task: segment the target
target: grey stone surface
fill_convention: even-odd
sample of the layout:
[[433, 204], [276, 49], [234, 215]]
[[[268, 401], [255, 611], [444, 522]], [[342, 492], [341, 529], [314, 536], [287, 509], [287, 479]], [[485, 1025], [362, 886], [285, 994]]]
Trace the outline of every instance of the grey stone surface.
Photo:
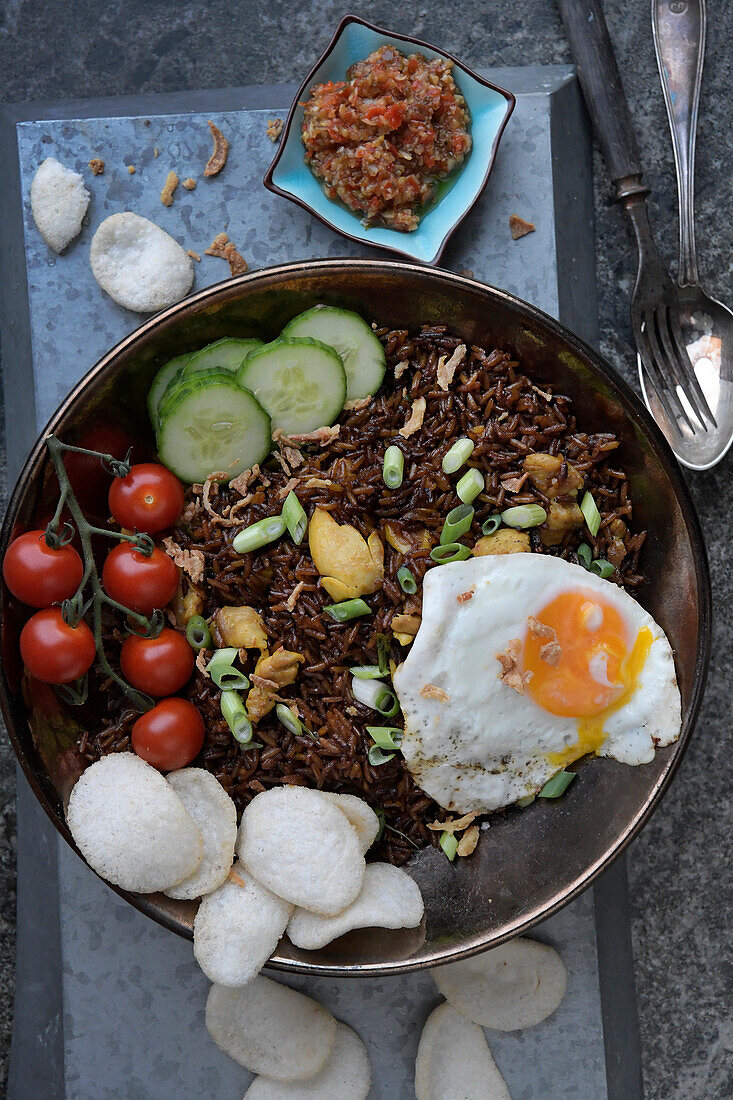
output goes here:
[[[730, 639], [733, 626], [733, 593], [727, 543], [731, 498], [730, 459], [715, 471], [689, 478], [709, 545], [716, 603], [716, 634], [708, 695], [696, 737], [677, 778], [658, 813], [631, 850], [630, 867], [646, 1090], [650, 1100], [720, 1097], [732, 1095], [731, 965], [724, 951], [730, 938], [732, 813], [729, 787], [731, 736]], [[0, 9], [0, 64], [4, 100], [48, 99], [297, 79], [324, 44], [345, 8], [332, 0], [302, 6], [277, 0], [250, 0], [235, 11], [225, 0], [171, 4], [164, 0], [124, 0], [104, 8], [94, 0], [6, 0]], [[460, 8], [433, 0], [396, 11], [391, 1], [352, 2], [349, 9], [396, 29], [424, 35], [476, 65], [543, 63], [569, 60], [565, 39], [552, 0], [526, 0], [519, 6], [492, 0], [470, 0]], [[707, 59], [699, 126], [697, 203], [702, 275], [709, 288], [723, 298], [733, 297], [732, 257], [733, 153], [731, 137], [731, 58], [733, 54], [733, 5], [719, 0], [710, 3]], [[651, 215], [662, 252], [672, 261], [676, 247], [675, 190], [670, 146], [650, 37], [648, 4], [609, 0], [604, 4], [654, 196]], [[634, 365], [627, 305], [635, 267], [634, 245], [620, 212], [609, 204], [606, 170], [596, 157], [596, 224], [602, 348], [617, 368], [632, 382]], [[0, 980], [0, 1025], [8, 1031], [13, 938], [6, 933], [12, 911], [12, 770], [7, 749], [0, 762], [5, 829], [0, 838], [2, 947], [5, 963]]]

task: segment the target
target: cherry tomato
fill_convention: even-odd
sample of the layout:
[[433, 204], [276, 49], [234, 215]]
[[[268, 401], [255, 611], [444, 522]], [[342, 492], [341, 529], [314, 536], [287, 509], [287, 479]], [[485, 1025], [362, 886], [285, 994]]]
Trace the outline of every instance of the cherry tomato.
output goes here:
[[[73, 490], [78, 502], [85, 513], [95, 515], [103, 515], [112, 476], [103, 467], [100, 460], [94, 457], [67, 451], [62, 458]], [[78, 439], [73, 440], [74, 444], [97, 452], [110, 454], [115, 458], [123, 460], [133, 444], [133, 439], [123, 430], [112, 423], [100, 423], [84, 432]]]
[[169, 557], [156, 546], [149, 558], [128, 542], [122, 542], [113, 548], [105, 560], [102, 578], [104, 588], [110, 597], [127, 607], [146, 615], [155, 609], [165, 607], [176, 594], [178, 583], [178, 569]]
[[22, 534], [10, 544], [3, 560], [3, 576], [8, 587], [14, 596], [27, 605], [38, 608], [47, 608], [73, 595], [78, 587], [83, 575], [83, 565], [81, 557], [70, 544], [53, 550], [45, 543], [45, 530], [37, 529]]
[[89, 670], [95, 659], [95, 644], [92, 632], [82, 619], [75, 628], [70, 626], [64, 621], [60, 608], [50, 608], [36, 612], [21, 630], [20, 643], [21, 656], [30, 674], [45, 683], [56, 684], [70, 683], [82, 676]]
[[204, 739], [204, 724], [200, 713], [192, 703], [180, 697], [171, 697], [162, 700], [135, 722], [132, 728], [131, 737], [132, 746], [137, 755], [161, 771], [170, 771], [185, 767], [197, 756], [202, 747]]
[[156, 639], [147, 639], [131, 635], [124, 642], [121, 650], [120, 661], [123, 676], [137, 689], [157, 697], [172, 695], [181, 689], [191, 676], [194, 664], [194, 654], [185, 637], [176, 631], [166, 627]]
[[165, 466], [155, 463], [145, 463], [132, 466], [127, 477], [114, 479], [109, 491], [109, 508], [116, 521], [122, 527], [152, 534], [172, 526], [181, 514], [184, 503], [184, 492], [182, 484]]

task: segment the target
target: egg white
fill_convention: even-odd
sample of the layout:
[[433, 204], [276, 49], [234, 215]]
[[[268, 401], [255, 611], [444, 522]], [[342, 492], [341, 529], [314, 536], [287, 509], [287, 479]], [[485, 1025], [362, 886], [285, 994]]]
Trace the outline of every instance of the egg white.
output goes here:
[[[557, 753], [578, 742], [578, 719], [556, 716], [540, 707], [528, 694], [520, 694], [499, 679], [502, 669], [496, 657], [514, 639], [526, 637], [528, 616], [535, 616], [557, 596], [574, 589], [595, 592], [618, 611], [628, 628], [631, 644], [641, 628], [648, 627], [653, 640], [633, 695], [604, 721], [605, 739], [597, 753], [634, 766], [652, 761], [656, 745], [667, 745], [678, 738], [681, 725], [681, 707], [672, 651], [664, 632], [647, 612], [622, 589], [563, 559], [544, 555], [518, 554], [480, 557], [433, 568], [424, 580], [422, 624], [406, 659], [392, 678], [406, 720], [402, 750], [407, 766], [420, 787], [446, 809], [459, 812], [490, 812], [537, 792], [558, 767], [547, 760], [547, 753]], [[434, 693], [426, 685], [441, 689], [449, 699], [431, 697]], [[471, 597], [459, 603], [458, 596], [471, 591]]]

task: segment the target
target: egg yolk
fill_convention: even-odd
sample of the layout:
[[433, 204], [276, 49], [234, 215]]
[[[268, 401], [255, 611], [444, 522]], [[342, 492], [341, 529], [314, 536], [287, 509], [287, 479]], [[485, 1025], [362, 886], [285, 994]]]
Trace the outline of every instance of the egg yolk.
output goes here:
[[599, 748], [604, 740], [604, 719], [623, 705], [635, 690], [653, 640], [651, 631], [644, 626], [630, 644], [626, 625], [617, 609], [592, 592], [575, 591], [560, 594], [539, 612], [527, 632], [523, 652], [523, 668], [533, 674], [525, 689], [537, 704], [551, 714], [579, 719], [577, 743], [561, 753], [550, 754], [548, 758], [552, 764], [563, 765]]

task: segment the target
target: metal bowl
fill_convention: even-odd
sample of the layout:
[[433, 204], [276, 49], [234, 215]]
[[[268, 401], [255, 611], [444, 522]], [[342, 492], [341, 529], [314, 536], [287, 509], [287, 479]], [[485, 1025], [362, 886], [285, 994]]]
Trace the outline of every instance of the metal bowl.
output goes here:
[[[426, 901], [426, 920], [420, 929], [396, 932], [375, 930], [354, 932], [316, 953], [303, 952], [282, 941], [271, 965], [311, 974], [370, 974], [406, 971], [470, 955], [524, 931], [572, 900], [623, 850], [647, 820], [669, 784], [691, 736], [705, 683], [710, 641], [710, 586], [704, 546], [691, 500], [669, 446], [637, 397], [600, 356], [549, 316], [510, 295], [448, 272], [397, 262], [357, 260], [325, 260], [271, 268], [215, 286], [148, 320], [107, 354], [72, 391], [46, 429], [70, 441], [100, 420], [111, 418], [150, 443], [144, 398], [156, 368], [165, 360], [227, 334], [254, 332], [272, 339], [290, 317], [320, 301], [350, 307], [393, 327], [445, 321], [467, 341], [510, 349], [539, 383], [551, 382], [573, 399], [579, 425], [590, 431], [612, 430], [621, 439], [617, 462], [629, 473], [637, 527], [649, 529], [643, 561], [649, 581], [639, 599], [666, 631], [675, 652], [684, 726], [678, 743], [658, 751], [652, 764], [632, 768], [608, 759], [589, 760], [566, 796], [556, 802], [542, 801], [493, 821], [472, 859], [451, 863], [433, 849], [418, 853], [409, 865]], [[73, 711], [64, 708], [50, 689], [25, 698], [18, 648], [19, 630], [26, 613], [3, 589], [0, 700], [17, 757], [38, 798], [59, 832], [73, 846], [64, 818], [64, 800], [83, 766], [74, 746], [78, 729]], [[41, 438], [29, 456], [11, 499], [0, 546], [3, 554], [11, 536], [47, 508], [48, 463]], [[195, 906], [156, 895], [140, 896], [119, 891], [132, 905], [179, 934], [190, 937]]]

